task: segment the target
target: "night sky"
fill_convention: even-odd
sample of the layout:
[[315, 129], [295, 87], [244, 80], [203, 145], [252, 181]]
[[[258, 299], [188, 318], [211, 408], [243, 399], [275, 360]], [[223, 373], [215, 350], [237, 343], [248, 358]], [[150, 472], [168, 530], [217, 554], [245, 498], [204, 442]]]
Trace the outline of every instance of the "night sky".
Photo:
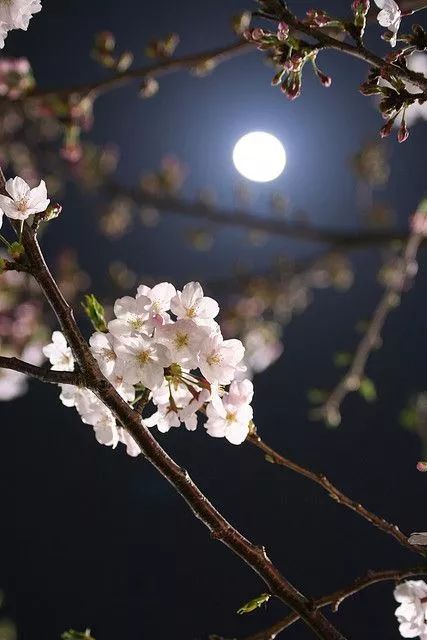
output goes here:
[[[277, 601], [247, 616], [236, 616], [236, 609], [265, 589], [261, 581], [223, 546], [213, 540], [170, 487], [147, 462], [99, 445], [75, 412], [60, 405], [56, 389], [34, 382], [24, 399], [0, 405], [0, 489], [2, 498], [0, 536], [0, 588], [6, 593], [5, 613], [16, 621], [20, 640], [54, 640], [66, 629], [90, 627], [96, 640], [206, 640], [210, 634], [242, 638], [286, 615], [286, 608]], [[282, 192], [316, 226], [359, 229], [355, 178], [349, 170], [349, 160], [362, 144], [375, 136], [382, 122], [373, 102], [356, 91], [367, 72], [363, 64], [328, 52], [319, 57], [321, 67], [334, 78], [327, 91], [307, 72], [301, 98], [292, 104], [270, 87], [271, 71], [256, 52], [222, 64], [213, 74], [201, 80], [183, 72], [161, 79], [159, 95], [148, 101], [138, 99], [135, 85], [114, 91], [96, 102], [94, 128], [86, 135], [97, 144], [115, 143], [122, 150], [115, 180], [124, 185], [133, 185], [142, 171], [157, 169], [164, 154], [173, 153], [190, 167], [183, 194], [190, 197], [203, 187], [214, 188], [221, 206], [231, 206], [238, 177], [230, 159], [233, 146], [242, 133], [262, 129], [277, 135], [286, 147], [289, 165], [273, 185], [249, 185], [254, 209], [263, 211], [272, 189]], [[369, 361], [368, 376], [376, 381], [379, 399], [371, 405], [355, 394], [345, 401], [342, 426], [335, 430], [308, 419], [307, 388], [334, 386], [340, 374], [332, 363], [335, 351], [354, 349], [359, 338], [354, 325], [370, 315], [382, 290], [375, 279], [383, 253], [372, 249], [351, 253], [356, 282], [348, 292], [318, 291], [307, 311], [285, 328], [283, 358], [255, 380], [255, 421], [262, 438], [286, 455], [329, 476], [342, 490], [408, 532], [427, 529], [426, 503], [427, 477], [415, 470], [422, 453], [419, 438], [400, 427], [399, 414], [413, 392], [426, 390], [427, 262], [421, 252], [417, 282], [385, 326], [383, 347]], [[417, 557], [333, 501], [311, 483], [264, 461], [262, 455], [246, 444], [239, 447], [207, 437], [202, 428], [191, 434], [180, 428], [157, 438], [231, 522], [253, 541], [265, 545], [270, 556], [287, 577], [307, 595], [319, 596], [345, 585], [369, 569], [403, 568], [417, 564]], [[229, 16], [252, 5], [251, 0], [162, 0], [157, 3], [101, 0], [43, 0], [43, 11], [33, 19], [28, 33], [14, 33], [7, 38], [7, 54], [29, 56], [40, 86], [53, 88], [100, 78], [106, 74], [89, 56], [94, 33], [106, 28], [115, 32], [119, 47], [134, 50], [137, 66], [144, 63], [143, 49], [149, 39], [175, 31], [180, 34], [179, 56], [232, 42]], [[260, 247], [248, 245], [246, 235], [240, 230], [220, 229], [210, 253], [195, 252], [184, 240], [190, 221], [165, 215], [157, 229], [139, 229], [114, 243], [96, 234], [94, 211], [107, 194], [86, 196], [72, 185], [63, 199], [64, 212], [43, 240], [48, 257], [64, 246], [75, 246], [84, 269], [92, 275], [92, 289], [105, 288], [105, 274], [112, 259], [121, 259], [138, 272], [180, 284], [194, 279], [207, 283], [229, 276], [237, 259], [260, 273], [279, 255], [308, 256], [322, 247], [275, 239]], [[387, 140], [391, 163], [390, 183], [375, 195], [392, 206], [401, 230], [425, 192], [427, 127], [419, 122], [404, 146]], [[343, 605], [333, 620], [350, 639], [399, 639], [391, 584], [373, 587]], [[283, 633], [283, 638], [302, 640], [313, 636], [300, 623]], [[322, 9], [346, 14], [349, 3], [324, 1]], [[385, 47], [375, 26], [369, 42], [381, 50]], [[310, 3], [291, 1], [289, 6], [307, 9]]]

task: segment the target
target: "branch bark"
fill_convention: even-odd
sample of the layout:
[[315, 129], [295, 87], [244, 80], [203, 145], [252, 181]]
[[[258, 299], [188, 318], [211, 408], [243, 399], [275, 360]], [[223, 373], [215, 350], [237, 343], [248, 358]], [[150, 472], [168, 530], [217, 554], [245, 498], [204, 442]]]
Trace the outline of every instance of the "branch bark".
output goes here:
[[405, 548], [426, 558], [427, 552], [423, 547], [410, 544], [406, 535], [401, 532], [398, 526], [393, 524], [371, 512], [362, 505], [354, 500], [350, 498], [334, 485], [328, 479], [324, 474], [317, 473], [296, 463], [281, 455], [265, 443], [257, 433], [253, 433], [248, 436], [247, 441], [259, 449], [274, 463], [287, 468], [303, 476], [322, 487], [332, 499], [350, 509], [369, 522], [378, 529], [391, 536]]
[[[410, 577], [426, 575], [427, 571], [427, 566], [421, 566], [404, 570], [369, 571], [367, 575], [357, 579], [350, 585], [314, 601], [315, 608], [322, 608], [331, 605], [335, 613], [341, 603], [349, 597], [373, 585], [387, 581], [393, 581], [397, 582]], [[295, 614], [291, 614], [270, 627], [244, 639], [247, 640], [273, 640], [283, 631], [294, 623], [300, 618]]]
[[47, 367], [39, 367], [26, 362], [14, 357], [6, 357], [0, 356], [0, 369], [6, 369], [18, 372], [46, 383], [59, 384], [67, 384], [77, 386], [84, 386], [84, 380], [79, 372], [54, 371]]

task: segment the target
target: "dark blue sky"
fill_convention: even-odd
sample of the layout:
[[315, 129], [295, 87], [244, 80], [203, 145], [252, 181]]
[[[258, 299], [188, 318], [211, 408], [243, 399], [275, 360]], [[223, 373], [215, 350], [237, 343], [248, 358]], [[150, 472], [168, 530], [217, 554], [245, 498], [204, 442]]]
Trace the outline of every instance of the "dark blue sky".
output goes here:
[[[90, 431], [56, 399], [56, 390], [33, 383], [26, 399], [1, 406], [0, 486], [3, 498], [0, 555], [0, 586], [7, 594], [8, 613], [16, 619], [21, 640], [54, 640], [65, 628], [92, 628], [97, 640], [206, 640], [210, 632], [239, 638], [268, 624], [286, 612], [277, 602], [243, 619], [234, 613], [241, 604], [264, 590], [262, 584], [241, 562], [212, 540], [163, 480], [146, 464], [97, 445]], [[153, 170], [166, 153], [173, 153], [191, 167], [184, 193], [190, 197], [205, 185], [214, 188], [222, 205], [231, 205], [237, 177], [230, 158], [234, 142], [246, 131], [264, 129], [279, 136], [287, 147], [288, 167], [273, 187], [289, 197], [295, 209], [305, 209], [313, 225], [357, 228], [356, 181], [348, 169], [349, 158], [382, 124], [373, 102], [356, 91], [367, 72], [363, 64], [326, 53], [319, 58], [320, 67], [333, 76], [332, 88], [325, 90], [307, 72], [302, 97], [292, 104], [270, 86], [271, 71], [256, 53], [229, 61], [204, 80], [181, 73], [162, 79], [159, 95], [149, 101], [138, 100], [134, 86], [108, 94], [96, 103], [96, 126], [87, 136], [98, 143], [114, 142], [122, 148], [117, 180], [132, 185], [142, 170]], [[326, 471], [339, 486], [407, 531], [426, 528], [425, 511], [426, 477], [414, 471], [421, 444], [399, 426], [398, 415], [412, 391], [426, 389], [426, 265], [423, 257], [416, 285], [387, 324], [383, 349], [374, 355], [367, 371], [377, 384], [380, 400], [372, 406], [353, 396], [346, 402], [342, 427], [334, 431], [307, 420], [306, 388], [333, 385], [339, 374], [331, 362], [334, 351], [353, 349], [358, 339], [353, 326], [372, 311], [380, 292], [375, 280], [381, 252], [365, 251], [353, 256], [357, 282], [348, 294], [320, 291], [308, 311], [286, 328], [284, 357], [256, 380], [255, 417], [260, 433], [277, 448], [309, 466]], [[195, 435], [179, 430], [159, 439], [225, 513], [247, 535], [265, 546], [284, 574], [310, 595], [320, 595], [345, 584], [370, 569], [415, 565], [418, 559], [337, 505], [304, 480], [265, 463], [255, 451], [210, 439], [200, 429]], [[252, 5], [251, 0], [197, 0], [149, 2], [94, 0], [45, 0], [28, 33], [10, 35], [8, 53], [29, 56], [41, 87], [59, 86], [100, 78], [104, 72], [88, 57], [95, 31], [113, 29], [120, 46], [134, 50], [137, 65], [144, 62], [143, 49], [148, 39], [176, 30], [182, 37], [178, 52], [184, 54], [231, 42], [229, 16]], [[92, 210], [97, 202], [71, 189], [64, 201], [64, 215], [44, 241], [49, 255], [68, 243], [76, 245], [84, 267], [101, 281], [111, 257], [121, 258], [139, 272], [176, 278], [176, 284], [196, 278], [209, 281], [228, 274], [238, 256], [260, 269], [269, 266], [273, 257], [291, 251], [298, 257], [307, 253], [307, 247], [275, 240], [262, 247], [248, 247], [243, 232], [223, 230], [209, 254], [193, 252], [183, 240], [187, 222], [167, 216], [157, 229], [139, 231], [114, 244], [94, 238]], [[425, 191], [427, 127], [419, 123], [404, 146], [390, 140], [391, 174], [387, 192], [378, 195], [392, 204], [401, 228]], [[350, 638], [398, 639], [391, 586], [376, 587], [343, 605], [335, 621]], [[272, 186], [249, 186], [257, 209], [263, 211]], [[312, 637], [301, 625], [286, 632], [294, 640]], [[324, 1], [323, 9], [345, 11], [348, 3]], [[308, 7], [308, 2], [290, 2], [290, 7]], [[376, 30], [373, 44], [383, 48]]]

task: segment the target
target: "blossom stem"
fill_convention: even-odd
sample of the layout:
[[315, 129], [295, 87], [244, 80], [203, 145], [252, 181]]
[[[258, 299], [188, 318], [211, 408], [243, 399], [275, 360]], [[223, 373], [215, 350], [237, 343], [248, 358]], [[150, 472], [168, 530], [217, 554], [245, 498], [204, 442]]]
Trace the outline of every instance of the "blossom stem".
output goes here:
[[283, 456], [266, 444], [256, 432], [253, 432], [248, 435], [247, 441], [262, 451], [266, 456], [269, 461], [289, 469], [319, 485], [327, 492], [329, 496], [339, 504], [343, 505], [350, 509], [382, 531], [390, 535], [404, 547], [424, 557], [427, 555], [427, 550], [419, 546], [415, 545], [409, 543], [407, 536], [402, 533], [397, 525], [390, 523], [381, 517], [376, 515], [354, 500], [350, 498], [334, 485], [330, 481], [324, 474], [317, 473]]
[[9, 250], [11, 246], [10, 244], [2, 234], [0, 234], [0, 241], [4, 243], [5, 247], [6, 246]]

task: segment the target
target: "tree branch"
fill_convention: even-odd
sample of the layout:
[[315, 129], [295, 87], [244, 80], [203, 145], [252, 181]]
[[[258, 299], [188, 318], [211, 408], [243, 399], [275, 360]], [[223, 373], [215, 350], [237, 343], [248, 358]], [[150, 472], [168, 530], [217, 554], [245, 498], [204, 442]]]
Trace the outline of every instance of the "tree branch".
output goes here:
[[387, 61], [367, 49], [361, 44], [356, 46], [332, 37], [326, 33], [324, 29], [311, 26], [299, 20], [289, 11], [283, 8], [279, 16], [272, 16], [266, 15], [261, 12], [256, 12], [255, 15], [278, 22], [283, 21], [297, 32], [307, 35], [315, 39], [319, 48], [335, 50], [360, 60], [375, 68], [382, 70], [387, 75], [391, 75], [413, 84], [422, 90], [424, 94], [427, 94], [427, 79], [426, 77], [411, 70], [397, 65]]
[[0, 356], [0, 369], [6, 369], [18, 372], [46, 383], [59, 384], [68, 384], [76, 386], [84, 386], [84, 381], [79, 372], [52, 371], [49, 367], [39, 367], [23, 361], [14, 357], [6, 357]]
[[224, 209], [207, 205], [201, 202], [188, 200], [172, 195], [154, 194], [142, 189], [131, 189], [116, 185], [111, 185], [112, 194], [128, 197], [139, 206], [144, 205], [152, 206], [170, 215], [181, 215], [204, 220], [216, 224], [265, 232], [270, 234], [298, 240], [319, 243], [327, 243], [339, 248], [356, 249], [381, 245], [397, 241], [404, 241], [408, 239], [408, 233], [400, 230], [389, 230], [373, 231], [369, 230], [355, 231], [348, 231], [330, 228], [315, 228], [306, 224], [295, 222], [289, 222], [269, 216], [254, 215], [244, 209]]
[[343, 378], [329, 395], [325, 403], [317, 411], [327, 422], [329, 417], [340, 423], [340, 409], [343, 401], [349, 394], [358, 390], [362, 380], [368, 359], [380, 342], [382, 330], [389, 315], [399, 305], [401, 296], [411, 281], [416, 277], [416, 259], [419, 248], [423, 240], [422, 236], [412, 233], [408, 240], [401, 259], [403, 263], [400, 267], [403, 275], [396, 277], [396, 283], [393, 276], [391, 284], [387, 287], [378, 304], [369, 323], [368, 327], [356, 350], [351, 366]]
[[[213, 538], [220, 541], [246, 562], [264, 581], [270, 593], [280, 599], [299, 615], [318, 637], [324, 640], [345, 640], [344, 636], [318, 611], [312, 609], [311, 602], [283, 577], [268, 557], [264, 548], [255, 545], [248, 540], [225, 519], [208, 500], [191, 479], [187, 471], [178, 466], [174, 460], [165, 452], [146, 427], [142, 424], [140, 415], [124, 401], [111, 384], [102, 374], [89, 348], [74, 319], [72, 311], [62, 295], [47, 266], [38, 244], [36, 234], [26, 222], [23, 229], [22, 241], [31, 271], [55, 313], [65, 336], [81, 369], [86, 384], [109, 409], [139, 445], [143, 454], [168, 481], [186, 502], [194, 514], [210, 531]], [[0, 191], [4, 189], [4, 176], [0, 172]]]
[[401, 532], [397, 525], [391, 523], [371, 512], [362, 505], [345, 495], [342, 491], [332, 484], [326, 476], [315, 472], [286, 458], [277, 452], [263, 441], [259, 435], [255, 432], [248, 436], [247, 441], [262, 451], [268, 460], [274, 463], [287, 468], [303, 476], [322, 487], [333, 500], [353, 511], [383, 532], [391, 536], [407, 549], [424, 557], [427, 555], [427, 550], [423, 548], [409, 543], [406, 535]]
[[170, 58], [136, 69], [131, 69], [125, 72], [115, 74], [103, 80], [73, 86], [60, 89], [37, 89], [29, 95], [27, 99], [53, 96], [55, 95], [63, 97], [71, 94], [84, 95], [93, 94], [97, 95], [102, 92], [117, 88], [136, 80], [140, 80], [146, 77], [157, 77], [174, 72], [196, 67], [204, 62], [212, 60], [219, 64], [235, 56], [254, 50], [254, 45], [243, 40], [238, 41], [226, 46], [182, 57]]
[[[395, 581], [397, 582], [410, 577], [425, 575], [427, 574], [427, 566], [421, 566], [409, 569], [401, 570], [369, 571], [367, 575], [356, 580], [350, 585], [314, 601], [315, 608], [322, 608], [331, 605], [334, 612], [336, 612], [341, 603], [349, 597], [373, 585], [387, 581]], [[296, 614], [291, 614], [268, 628], [262, 631], [248, 637], [244, 640], [273, 640], [283, 631], [299, 619]]]

